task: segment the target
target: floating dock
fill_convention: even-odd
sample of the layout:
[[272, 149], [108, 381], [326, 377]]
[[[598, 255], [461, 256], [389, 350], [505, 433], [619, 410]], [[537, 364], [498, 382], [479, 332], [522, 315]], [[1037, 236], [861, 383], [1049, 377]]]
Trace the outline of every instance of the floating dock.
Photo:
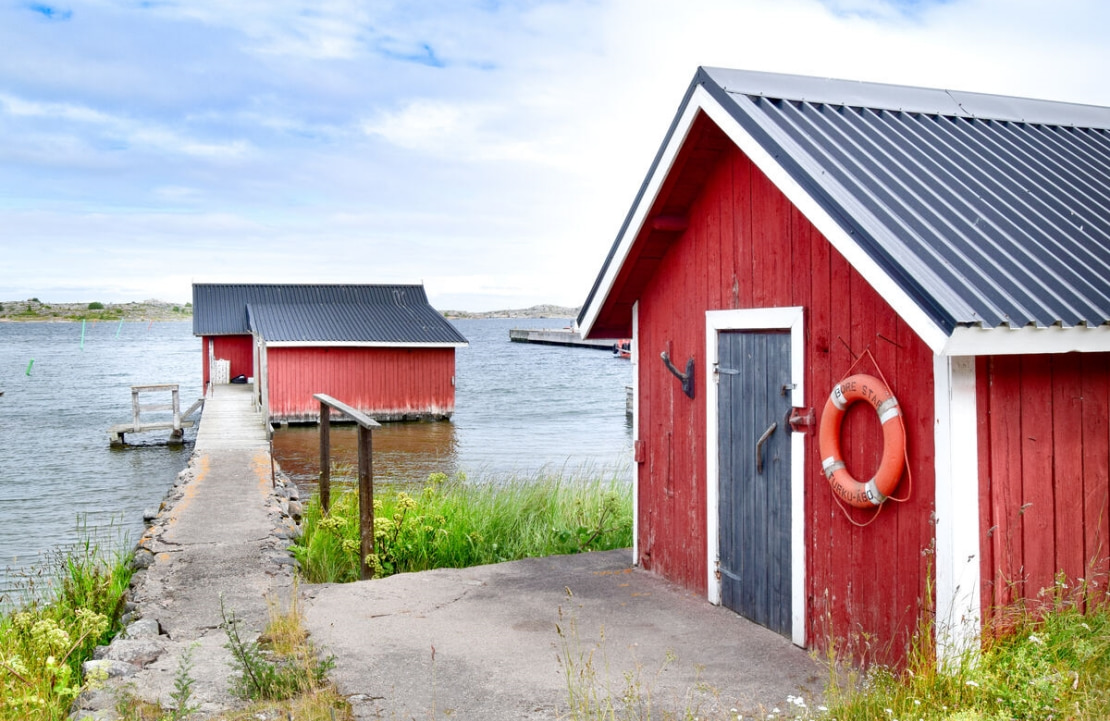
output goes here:
[[[132, 422], [114, 425], [109, 430], [109, 441], [111, 446], [121, 446], [125, 444], [125, 435], [129, 434], [163, 430], [171, 430], [169, 443], [179, 443], [183, 441], [184, 429], [194, 425], [194, 421], [186, 419], [203, 405], [203, 399], [198, 399], [183, 415], [180, 410], [178, 384], [156, 384], [148, 385], [132, 386]], [[167, 404], [141, 404], [140, 393], [165, 393], [171, 393], [171, 402]], [[143, 412], [172, 412], [172, 418], [168, 420], [144, 421], [140, 417]]]
[[611, 339], [583, 339], [578, 332], [568, 328], [561, 329], [509, 329], [510, 341], [515, 342], [562, 346], [583, 347], [612, 351], [618, 341]]

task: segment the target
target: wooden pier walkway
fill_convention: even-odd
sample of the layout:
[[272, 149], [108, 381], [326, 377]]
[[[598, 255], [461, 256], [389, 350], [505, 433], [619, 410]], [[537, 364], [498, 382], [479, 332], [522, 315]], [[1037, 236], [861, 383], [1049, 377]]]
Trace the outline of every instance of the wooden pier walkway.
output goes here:
[[201, 423], [197, 433], [195, 449], [197, 453], [218, 450], [249, 449], [268, 450], [270, 427], [261, 410], [253, 404], [253, 385], [218, 384], [212, 386], [212, 391], [206, 400]]
[[601, 350], [612, 350], [617, 341], [612, 339], [583, 339], [579, 333], [569, 328], [561, 329], [510, 329], [510, 341], [515, 342], [562, 346], [593, 348]]

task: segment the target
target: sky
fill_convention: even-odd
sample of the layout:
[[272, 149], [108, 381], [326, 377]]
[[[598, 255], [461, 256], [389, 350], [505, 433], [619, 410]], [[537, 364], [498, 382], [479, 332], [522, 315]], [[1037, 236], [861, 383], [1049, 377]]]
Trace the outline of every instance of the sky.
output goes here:
[[422, 283], [436, 308], [479, 311], [545, 304], [582, 304], [698, 66], [715, 66], [1032, 97], [1110, 106], [1110, 4], [1102, 0], [314, 0], [41, 0], [0, 0], [0, 301], [38, 298], [47, 302], [189, 301], [193, 282], [342, 283]]

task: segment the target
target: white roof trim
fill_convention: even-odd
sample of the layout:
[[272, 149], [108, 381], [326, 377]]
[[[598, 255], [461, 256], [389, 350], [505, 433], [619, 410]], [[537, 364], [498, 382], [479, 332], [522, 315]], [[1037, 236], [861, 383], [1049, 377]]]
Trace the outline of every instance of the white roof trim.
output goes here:
[[803, 214], [832, 245], [923, 340], [935, 352], [939, 352], [948, 338], [947, 333], [931, 319], [903, 289], [881, 268], [813, 197], [799, 185], [774, 157], [743, 128], [703, 87], [699, 86], [694, 93], [693, 100], [726, 134], [770, 180]]
[[948, 356], [970, 356], [1048, 354], [1075, 352], [1110, 352], [1110, 325], [1094, 327], [1078, 326], [1065, 328], [1060, 326], [1012, 328], [1005, 327], [989, 328], [963, 326], [956, 328], [938, 354]]
[[583, 335], [588, 334], [610, 294], [618, 272], [626, 260], [679, 150], [684, 143], [699, 111], [704, 112], [805, 216], [898, 313], [934, 352], [940, 352], [948, 338], [943, 329], [935, 324], [920, 308], [786, 171], [702, 86], [697, 86], [685, 107], [639, 202], [599, 285], [598, 290], [583, 319]]
[[[944, 356], [966, 356], [1110, 351], [1110, 326], [1090, 327], [1010, 328], [958, 327], [950, 334], [933, 320], [862, 248], [839, 224], [728, 111], [700, 84], [692, 93], [631, 216], [630, 222], [618, 240], [617, 247], [583, 319], [582, 332], [587, 336], [613, 289], [615, 280], [641, 230], [679, 151], [686, 140], [698, 112], [704, 112], [801, 212], [830, 243], [897, 313], [934, 353]], [[732, 97], [739, 103], [744, 99]]]
[[648, 180], [647, 185], [634, 210], [632, 217], [618, 243], [616, 251], [606, 269], [593, 301], [588, 307], [580, 325], [583, 338], [588, 336], [600, 311], [612, 290], [617, 275], [627, 259], [628, 255], [646, 219], [648, 212], [654, 204], [663, 182], [669, 173], [680, 149], [684, 143], [699, 109], [696, 103], [688, 103], [676, 125], [675, 130], [663, 151], [655, 170]]
[[266, 347], [271, 348], [337, 347], [356, 348], [452, 348], [467, 347], [469, 343], [450, 343], [446, 342], [428, 343], [406, 342], [371, 342], [349, 341], [268, 341], [261, 339]]

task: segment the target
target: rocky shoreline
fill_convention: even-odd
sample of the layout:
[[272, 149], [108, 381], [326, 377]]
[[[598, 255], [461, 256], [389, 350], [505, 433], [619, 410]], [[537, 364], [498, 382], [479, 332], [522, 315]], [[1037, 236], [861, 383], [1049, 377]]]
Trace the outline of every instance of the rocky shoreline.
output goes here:
[[[191, 562], [180, 558], [178, 543], [166, 537], [168, 531], [176, 522], [175, 509], [194, 492], [199, 473], [195, 452], [185, 469], [179, 473], [157, 510], [148, 511], [144, 516], [149, 525], [133, 551], [133, 574], [124, 607], [123, 630], [108, 646], [99, 647], [83, 668], [85, 677], [104, 679], [75, 700], [69, 718], [73, 721], [118, 721], [117, 704], [122, 695], [129, 694], [147, 701], [165, 703], [164, 693], [152, 698], [140, 688], [141, 676], [158, 664], [163, 674], [180, 667], [182, 654], [199, 645], [195, 640], [198, 630], [168, 627], [160, 621], [173, 601], [177, 589], [166, 581], [172, 577], [171, 565]], [[274, 579], [273, 588], [282, 589], [291, 587], [297, 564], [288, 549], [300, 535], [302, 505], [296, 484], [276, 470], [264, 509], [271, 522], [268, 536], [260, 539], [258, 559], [262, 572]], [[199, 654], [192, 657], [193, 671], [198, 677], [226, 678], [230, 670], [225, 659]], [[231, 708], [236, 702], [226, 694], [210, 688], [197, 699], [202, 702], [197, 715], [202, 717]], [[207, 623], [198, 633], [224, 634], [223, 629]], [[199, 665], [215, 663], [217, 668], [202, 669]]]

